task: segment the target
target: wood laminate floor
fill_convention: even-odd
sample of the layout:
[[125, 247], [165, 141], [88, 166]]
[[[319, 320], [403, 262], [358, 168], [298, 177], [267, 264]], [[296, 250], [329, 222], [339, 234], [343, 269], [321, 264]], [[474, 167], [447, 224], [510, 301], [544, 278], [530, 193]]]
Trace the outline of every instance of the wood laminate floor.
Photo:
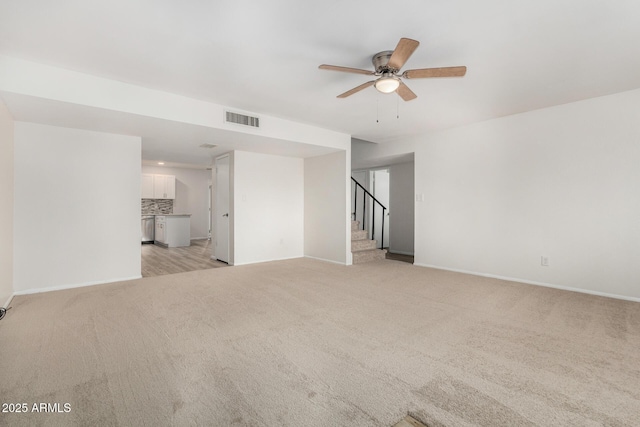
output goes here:
[[148, 277], [165, 275], [198, 270], [202, 270], [228, 266], [225, 263], [211, 259], [211, 241], [206, 239], [191, 241], [191, 246], [187, 247], [167, 248], [162, 247], [152, 244], [141, 244], [141, 269], [143, 277]]
[[412, 264], [414, 263], [414, 256], [410, 255], [406, 255], [387, 252], [386, 256], [386, 260], [387, 259], [399, 261], [406, 262]]

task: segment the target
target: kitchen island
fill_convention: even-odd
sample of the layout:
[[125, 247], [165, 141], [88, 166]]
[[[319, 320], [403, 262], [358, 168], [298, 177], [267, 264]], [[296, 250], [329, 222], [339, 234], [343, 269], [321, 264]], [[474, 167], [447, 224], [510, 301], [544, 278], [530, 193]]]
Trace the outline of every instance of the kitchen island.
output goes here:
[[155, 238], [154, 243], [161, 246], [170, 247], [181, 247], [190, 246], [190, 220], [191, 214], [163, 214], [155, 216]]

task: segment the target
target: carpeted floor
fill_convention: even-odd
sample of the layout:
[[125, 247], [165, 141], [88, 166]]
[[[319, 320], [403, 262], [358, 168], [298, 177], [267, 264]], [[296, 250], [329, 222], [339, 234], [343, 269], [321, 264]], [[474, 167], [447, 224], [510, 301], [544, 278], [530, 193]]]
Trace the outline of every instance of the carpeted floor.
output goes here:
[[[308, 259], [294, 260], [193, 272], [90, 287], [16, 297], [6, 317], [0, 323], [0, 394], [2, 403], [28, 403], [29, 413], [0, 413], [0, 425], [80, 425], [163, 426], [167, 425], [256, 426], [390, 426], [409, 414], [430, 426], [638, 426], [640, 418], [640, 304], [424, 268], [396, 261], [346, 267]], [[31, 413], [33, 403], [58, 403], [62, 413]]]

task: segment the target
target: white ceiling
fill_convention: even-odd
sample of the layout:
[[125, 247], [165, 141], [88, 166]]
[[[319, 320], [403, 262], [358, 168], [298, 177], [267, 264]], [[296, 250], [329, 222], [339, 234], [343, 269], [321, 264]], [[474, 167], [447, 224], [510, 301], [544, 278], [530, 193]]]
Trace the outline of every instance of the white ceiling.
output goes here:
[[[406, 0], [402, 2], [364, 1], [221, 1], [125, 0], [96, 1], [78, 0], [3, 0], [0, 4], [0, 54], [56, 66], [200, 99], [249, 111], [312, 124], [350, 134], [359, 139], [383, 143], [418, 134], [593, 97], [640, 88], [640, 3], [636, 0], [520, 0]], [[378, 51], [393, 49], [401, 36], [422, 42], [404, 69], [464, 65], [469, 69], [464, 78], [416, 79], [406, 82], [419, 98], [405, 103], [395, 95], [383, 95], [371, 88], [342, 100], [335, 96], [370, 79], [366, 76], [318, 70], [319, 63], [371, 69], [370, 57]], [[10, 109], [19, 109], [22, 117], [40, 114], [23, 99], [21, 104], [7, 101]], [[194, 141], [201, 137], [212, 143], [210, 136], [193, 129]], [[153, 144], [153, 135], [143, 135], [143, 144]], [[187, 154], [174, 160], [191, 162]], [[86, 120], [101, 121], [95, 114]]]

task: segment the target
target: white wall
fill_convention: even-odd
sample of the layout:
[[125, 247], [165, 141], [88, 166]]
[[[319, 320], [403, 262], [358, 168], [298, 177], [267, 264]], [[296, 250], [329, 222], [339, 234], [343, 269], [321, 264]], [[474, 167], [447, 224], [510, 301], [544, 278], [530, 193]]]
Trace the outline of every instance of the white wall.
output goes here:
[[274, 260], [302, 257], [304, 237], [304, 159], [245, 152], [235, 150], [233, 158], [233, 225], [233, 265], [239, 265]]
[[350, 209], [351, 203], [350, 190], [351, 186], [350, 173], [350, 150], [326, 155], [308, 158], [304, 159], [304, 256], [350, 265], [351, 261], [350, 244], [350, 228], [351, 220]]
[[414, 199], [414, 162], [393, 165], [389, 167], [390, 180], [389, 227], [389, 252], [410, 255], [414, 255], [414, 214], [415, 210]]
[[15, 122], [14, 290], [18, 293], [23, 293], [114, 281], [140, 277], [140, 202], [141, 140], [137, 137], [108, 134], [20, 122]]
[[[366, 161], [415, 151], [415, 193], [424, 197], [424, 202], [415, 202], [415, 264], [516, 279], [522, 281], [640, 300], [640, 154], [640, 89], [488, 121], [392, 144], [362, 144], [356, 153]], [[542, 267], [539, 259], [543, 255], [549, 257], [550, 267]]]
[[[629, 297], [640, 298], [640, 162], [640, 90], [517, 115], [441, 133], [416, 150], [416, 192], [425, 195], [425, 202], [416, 204], [416, 263], [514, 278], [589, 291]], [[541, 256], [549, 257], [550, 267], [541, 267]]]
[[12, 295], [14, 290], [13, 285], [13, 230], [14, 188], [14, 120], [4, 104], [0, 99], [0, 195], [2, 202], [0, 205], [0, 307], [4, 307], [6, 303]]
[[174, 168], [147, 166], [142, 165], [142, 173], [155, 174], [172, 175], [176, 175], [176, 196], [173, 204], [174, 208], [173, 213], [191, 213], [191, 229], [190, 233], [191, 239], [208, 238], [209, 228], [209, 184], [211, 180], [211, 172], [204, 169]]

